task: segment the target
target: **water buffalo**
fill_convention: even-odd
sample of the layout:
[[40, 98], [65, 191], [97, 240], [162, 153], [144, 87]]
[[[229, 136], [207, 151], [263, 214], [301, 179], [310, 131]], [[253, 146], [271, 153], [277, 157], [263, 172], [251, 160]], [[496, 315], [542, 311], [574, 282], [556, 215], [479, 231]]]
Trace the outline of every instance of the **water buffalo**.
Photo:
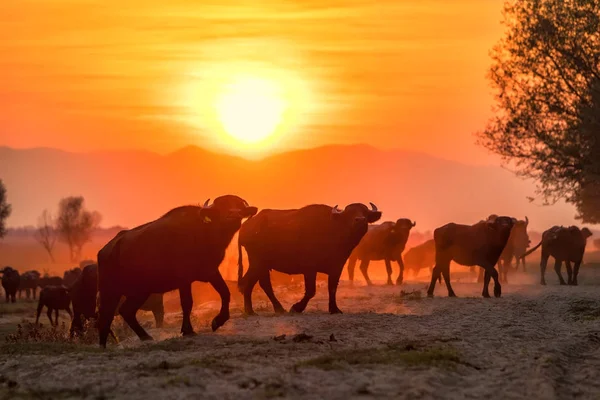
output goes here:
[[517, 220], [512, 229], [509, 238], [505, 247], [499, 258], [497, 266], [498, 267], [499, 279], [501, 283], [507, 283], [507, 279], [508, 273], [512, 267], [512, 262], [513, 258], [516, 258], [518, 268], [519, 260], [523, 259], [523, 268], [525, 268], [525, 261], [524, 254], [528, 247], [530, 242], [527, 230], [529, 221], [526, 216], [524, 220]]
[[82, 269], [79, 267], [75, 267], [75, 268], [65, 271], [63, 275], [63, 284], [68, 288], [70, 288], [74, 283], [82, 272]]
[[[70, 330], [72, 337], [76, 331], [80, 333], [83, 329], [82, 322], [91, 319], [97, 319], [97, 314], [96, 310], [97, 302], [98, 285], [97, 264], [88, 264], [82, 271], [70, 289], [70, 295], [73, 307], [73, 318]], [[164, 316], [163, 294], [152, 294], [139, 309], [153, 312], [155, 319], [157, 328], [162, 327]], [[125, 301], [125, 297], [121, 297], [121, 303]]]
[[[42, 311], [43, 307], [47, 307], [47, 314], [51, 324], [51, 326], [58, 326], [58, 314], [59, 310], [65, 310], [72, 319], [73, 315], [70, 308], [70, 303], [71, 301], [69, 293], [69, 289], [63, 286], [54, 286], [50, 285], [43, 288], [40, 293], [37, 310], [36, 323], [37, 325], [39, 322], [39, 318]], [[53, 323], [52, 316], [52, 311], [55, 311], [55, 323]]]
[[180, 295], [183, 317], [181, 332], [185, 335], [194, 335], [190, 317], [193, 302], [191, 286], [194, 281], [209, 282], [222, 298], [221, 310], [212, 322], [213, 332], [229, 319], [230, 292], [218, 269], [225, 256], [225, 251], [244, 219], [257, 214], [257, 209], [238, 196], [228, 195], [218, 197], [210, 207], [208, 199], [203, 206], [184, 206], [173, 209], [158, 219], [130, 230], [121, 231], [105, 246], [98, 253], [98, 270], [100, 306], [99, 311], [99, 326], [100, 346], [104, 347], [115, 312], [123, 295], [127, 298], [120, 308], [120, 314], [141, 340], [152, 340], [151, 336], [142, 328], [136, 318], [136, 313], [152, 293], [163, 293], [178, 289]]
[[450, 282], [449, 272], [451, 260], [463, 266], [481, 266], [485, 271], [483, 297], [489, 297], [488, 285], [491, 277], [494, 281], [494, 296], [501, 297], [501, 287], [495, 266], [507, 242], [516, 219], [505, 216], [495, 216], [473, 225], [463, 225], [450, 223], [438, 228], [434, 232], [436, 259], [436, 264], [433, 271], [430, 285], [428, 291], [428, 296], [432, 298], [436, 282], [443, 273], [449, 297], [456, 297]]
[[7, 265], [4, 269], [0, 270], [0, 273], [2, 273], [2, 286], [4, 289], [7, 303], [10, 301], [15, 304], [16, 300], [16, 293], [19, 287], [20, 283], [20, 275], [18, 271]]
[[[316, 278], [318, 271], [328, 275], [329, 304], [329, 313], [341, 313], [336, 303], [336, 292], [342, 270], [352, 251], [367, 232], [369, 223], [375, 222], [381, 218], [381, 213], [371, 202], [372, 210], [362, 204], [355, 203], [349, 205], [343, 210], [325, 205], [310, 205], [299, 209], [285, 210], [263, 210], [255, 217], [248, 220], [242, 225], [238, 239], [238, 273], [239, 289], [243, 293], [245, 314], [254, 315], [251, 296], [253, 287], [258, 282], [272, 303], [275, 311], [279, 313], [284, 312], [284, 308], [274, 295], [270, 279], [270, 269], [289, 274], [303, 274], [305, 283], [305, 296], [291, 308], [295, 312], [302, 312], [316, 292]], [[249, 266], [248, 270], [243, 277], [242, 246], [247, 250]]]
[[[430, 239], [408, 250], [404, 256], [404, 262], [405, 266], [408, 270], [412, 270], [413, 274], [416, 276], [422, 268], [429, 268], [432, 274], [435, 263], [435, 240]], [[440, 274], [439, 281], [441, 283], [442, 276]]]
[[403, 281], [404, 271], [404, 266], [402, 255], [411, 230], [417, 224], [409, 219], [402, 218], [395, 222], [387, 221], [380, 224], [369, 226], [367, 232], [359, 243], [354, 249], [351, 254], [348, 261], [348, 271], [350, 283], [354, 281], [354, 272], [357, 260], [361, 260], [360, 269], [368, 285], [371, 287], [372, 283], [368, 275], [368, 268], [370, 261], [377, 261], [384, 260], [388, 277], [387, 284], [392, 285], [393, 283], [391, 278], [392, 272], [391, 261], [396, 261], [399, 267], [399, 274], [395, 284], [401, 285]]
[[[542, 250], [540, 267], [541, 269], [541, 284], [546, 286], [545, 273], [549, 257], [552, 256], [555, 260], [555, 269], [561, 285], [578, 285], [577, 279], [580, 266], [582, 262], [588, 237], [592, 236], [592, 232], [587, 228], [580, 229], [576, 226], [565, 227], [561, 226], [555, 226], [543, 232], [541, 242], [523, 255], [530, 255], [541, 246]], [[563, 262], [565, 262], [569, 281], [565, 282], [561, 273], [561, 267]], [[574, 268], [571, 267], [571, 263], [574, 263]]]
[[33, 298], [35, 301], [37, 293], [37, 289], [39, 285], [39, 280], [41, 275], [37, 270], [32, 270], [23, 273], [20, 277], [19, 292], [19, 298], [21, 298], [22, 291], [25, 291], [27, 300], [28, 300], [33, 292]]

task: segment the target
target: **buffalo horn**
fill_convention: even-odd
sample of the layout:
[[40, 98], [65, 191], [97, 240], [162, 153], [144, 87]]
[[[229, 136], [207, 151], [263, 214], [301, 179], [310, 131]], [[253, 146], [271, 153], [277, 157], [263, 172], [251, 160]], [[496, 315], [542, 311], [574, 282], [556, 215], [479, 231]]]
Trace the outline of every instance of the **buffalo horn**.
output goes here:
[[376, 205], [371, 202], [370, 203], [370, 204], [372, 211], [376, 212], [377, 210], [378, 212], [378, 209]]
[[335, 205], [332, 210], [332, 213], [337, 214], [342, 212], [342, 211], [338, 209], [338, 205]]
[[210, 200], [210, 198], [206, 200], [202, 207], [202, 208], [206, 208], [209, 204]]
[[412, 227], [415, 227], [416, 226], [416, 222], [415, 220], [412, 224]]

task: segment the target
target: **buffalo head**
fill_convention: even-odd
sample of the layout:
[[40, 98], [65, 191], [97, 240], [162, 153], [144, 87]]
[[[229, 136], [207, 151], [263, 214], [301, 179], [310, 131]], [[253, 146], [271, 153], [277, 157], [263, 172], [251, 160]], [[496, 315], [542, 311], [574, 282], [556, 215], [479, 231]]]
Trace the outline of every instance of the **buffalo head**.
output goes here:
[[216, 198], [212, 204], [210, 204], [210, 199], [207, 200], [202, 207], [202, 214], [209, 218], [207, 221], [214, 219], [221, 220], [240, 220], [244, 218], [249, 218], [255, 215], [258, 211], [257, 207], [251, 206], [243, 199], [234, 195], [226, 195]]
[[581, 233], [584, 238], [585, 239], [586, 239], [594, 234], [586, 227], [585, 227], [581, 229]]
[[487, 228], [488, 234], [489, 239], [496, 244], [504, 246], [510, 235], [511, 231], [517, 220], [514, 218], [506, 216], [497, 216], [493, 219], [489, 218], [485, 222]]

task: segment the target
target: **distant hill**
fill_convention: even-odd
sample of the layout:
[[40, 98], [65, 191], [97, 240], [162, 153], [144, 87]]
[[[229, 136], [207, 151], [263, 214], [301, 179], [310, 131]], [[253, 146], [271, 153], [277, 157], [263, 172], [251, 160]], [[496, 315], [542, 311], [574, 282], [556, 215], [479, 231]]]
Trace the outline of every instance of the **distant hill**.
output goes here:
[[33, 225], [44, 207], [54, 211], [61, 197], [83, 194], [89, 207], [102, 213], [104, 226], [119, 225], [131, 227], [155, 218], [174, 207], [186, 203], [200, 203], [226, 193], [238, 194], [259, 207], [279, 208], [298, 207], [315, 202], [342, 206], [351, 202], [374, 202], [384, 213], [384, 219], [407, 217], [416, 220], [418, 229], [424, 232], [451, 221], [473, 223], [492, 213], [513, 215], [522, 218], [527, 214], [534, 229], [541, 230], [552, 224], [573, 224], [574, 209], [564, 204], [544, 208], [530, 203], [525, 198], [533, 193], [533, 186], [499, 167], [467, 165], [407, 151], [384, 151], [365, 145], [341, 146], [337, 145], [282, 153], [255, 162], [190, 146], [166, 155], [137, 151], [74, 153], [48, 148], [18, 149], [0, 147], [0, 177], [7, 186], [9, 199], [13, 206], [13, 214], [8, 222], [10, 226]]

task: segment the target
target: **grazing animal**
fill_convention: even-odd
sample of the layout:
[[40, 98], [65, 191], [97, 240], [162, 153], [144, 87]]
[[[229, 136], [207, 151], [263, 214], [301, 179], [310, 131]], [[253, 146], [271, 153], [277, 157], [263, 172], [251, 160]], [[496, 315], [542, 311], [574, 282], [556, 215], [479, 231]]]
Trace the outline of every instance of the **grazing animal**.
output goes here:
[[[434, 239], [430, 239], [408, 250], [404, 256], [404, 262], [405, 266], [408, 270], [412, 270], [414, 276], [417, 276], [419, 272], [422, 268], [429, 268], [432, 274], [435, 263], [435, 243]], [[440, 274], [439, 279], [440, 284], [442, 281], [442, 277]]]
[[41, 275], [37, 270], [32, 270], [23, 273], [20, 277], [19, 292], [19, 297], [20, 299], [23, 291], [25, 291], [27, 299], [30, 299], [32, 292], [33, 294], [33, 299], [36, 299], [37, 292], [37, 288], [39, 285], [39, 280]]
[[484, 285], [482, 293], [483, 297], [490, 297], [488, 289], [490, 277], [494, 279], [494, 296], [501, 297], [501, 287], [495, 266], [507, 242], [516, 219], [505, 216], [492, 217], [473, 225], [463, 225], [450, 223], [438, 228], [434, 232], [436, 259], [436, 264], [433, 271], [430, 285], [428, 291], [428, 296], [432, 298], [436, 282], [443, 273], [449, 297], [456, 296], [451, 286], [449, 272], [451, 260], [463, 266], [480, 266], [485, 270]]
[[[47, 314], [51, 324], [51, 326], [58, 326], [58, 314], [59, 310], [65, 310], [72, 319], [73, 315], [70, 308], [70, 303], [71, 301], [69, 293], [69, 289], [63, 286], [54, 286], [50, 285], [43, 288], [40, 293], [37, 310], [36, 323], [37, 325], [39, 322], [39, 318], [42, 311], [43, 307], [47, 307]], [[55, 311], [55, 324], [52, 319], [52, 311]]]
[[[541, 285], [546, 285], [545, 277], [545, 273], [549, 257], [552, 256], [555, 260], [555, 269], [561, 285], [578, 285], [578, 274], [583, 258], [588, 237], [592, 236], [592, 232], [587, 228], [580, 229], [576, 226], [565, 227], [561, 226], [553, 226], [542, 234], [541, 242], [523, 255], [526, 256], [532, 253], [541, 246], [542, 250], [540, 267], [541, 271]], [[561, 265], [565, 261], [568, 278], [567, 282], [564, 281], [561, 272]], [[571, 267], [571, 263], [574, 263], [574, 268]]]
[[130, 230], [121, 231], [105, 246], [98, 252], [99, 324], [100, 347], [104, 347], [115, 312], [123, 295], [126, 299], [120, 308], [120, 314], [141, 340], [153, 340], [136, 320], [136, 313], [152, 293], [163, 293], [178, 289], [183, 312], [182, 332], [184, 336], [194, 334], [190, 318], [193, 303], [191, 286], [194, 281], [209, 282], [220, 295], [222, 302], [220, 313], [212, 320], [213, 332], [229, 319], [230, 292], [218, 269], [225, 256], [225, 251], [244, 219], [257, 214], [257, 209], [238, 196], [228, 195], [216, 198], [211, 206], [207, 200], [203, 206], [184, 206], [173, 209], [158, 219]]
[[0, 270], [0, 273], [2, 273], [2, 286], [5, 292], [6, 302], [16, 303], [16, 293], [19, 287], [20, 283], [20, 275], [18, 271], [7, 265], [4, 269]]
[[61, 277], [55, 276], [51, 276], [45, 275], [39, 279], [39, 285], [42, 289], [43, 288], [47, 286], [62, 286], [63, 284], [63, 280]]
[[417, 224], [409, 219], [402, 218], [395, 222], [387, 221], [380, 224], [369, 226], [367, 232], [359, 243], [354, 249], [351, 254], [348, 261], [348, 271], [350, 283], [354, 282], [354, 273], [357, 260], [361, 260], [360, 269], [368, 285], [371, 287], [372, 283], [368, 275], [368, 268], [370, 261], [377, 261], [384, 260], [388, 278], [386, 284], [391, 285], [393, 284], [391, 277], [392, 271], [391, 261], [396, 261], [399, 267], [399, 274], [395, 284], [399, 285], [402, 284], [404, 275], [404, 263], [402, 257], [402, 252], [404, 251], [411, 229]]
[[73, 269], [65, 271], [63, 275], [63, 284], [68, 288], [70, 288], [77, 279], [82, 272], [82, 268], [78, 267], [73, 268]]
[[[70, 294], [73, 307], [73, 318], [70, 331], [72, 337], [74, 333], [83, 331], [83, 322], [92, 319], [97, 319], [98, 315], [96, 311], [97, 302], [98, 284], [97, 264], [88, 264], [82, 271], [70, 289]], [[164, 315], [163, 294], [152, 294], [139, 309], [153, 312], [155, 319], [157, 328], [161, 328], [164, 320]], [[122, 297], [120, 303], [124, 302], [126, 298]], [[116, 314], [118, 314], [118, 308]]]
[[[275, 296], [270, 279], [270, 270], [274, 270], [287, 274], [303, 274], [305, 283], [305, 296], [291, 308], [293, 312], [302, 312], [316, 292], [316, 278], [318, 272], [328, 274], [329, 306], [329, 313], [341, 313], [336, 301], [336, 293], [341, 273], [350, 254], [367, 232], [369, 223], [375, 222], [381, 218], [381, 212], [371, 203], [372, 210], [360, 203], [349, 204], [343, 211], [326, 205], [310, 205], [299, 209], [285, 210], [264, 210], [243, 224], [238, 237], [238, 276], [239, 288], [244, 296], [244, 309], [246, 314], [250, 315], [254, 314], [251, 295], [257, 281], [272, 303], [275, 311], [279, 313], [285, 312], [283, 307]], [[247, 250], [249, 266], [246, 274], [242, 277], [243, 269], [242, 246]]]

